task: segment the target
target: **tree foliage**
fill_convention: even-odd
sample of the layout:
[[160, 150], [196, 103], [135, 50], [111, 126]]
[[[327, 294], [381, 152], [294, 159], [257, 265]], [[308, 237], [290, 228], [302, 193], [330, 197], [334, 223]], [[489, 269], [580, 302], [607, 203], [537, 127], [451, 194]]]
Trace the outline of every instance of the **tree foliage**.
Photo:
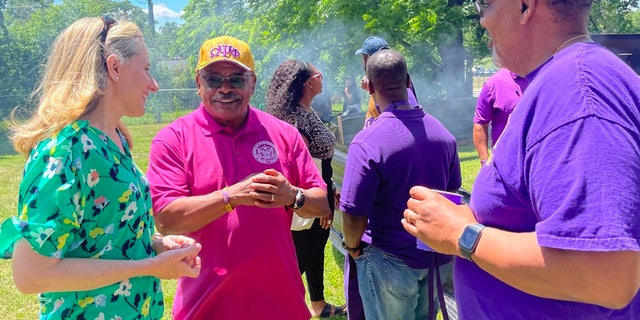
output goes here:
[[[419, 96], [424, 105], [439, 99], [470, 96], [471, 92], [471, 67], [488, 56], [486, 32], [478, 25], [478, 17], [472, 2], [461, 0], [289, 0], [262, 1], [258, 0], [191, 0], [184, 9], [183, 24], [172, 23], [156, 26], [155, 33], [144, 11], [129, 1], [101, 0], [0, 0], [0, 70], [5, 84], [0, 88], [0, 109], [5, 112], [22, 103], [35, 85], [50, 43], [61, 30], [80, 17], [107, 14], [117, 18], [126, 18], [137, 23], [144, 31], [156, 77], [162, 88], [194, 88], [194, 69], [200, 44], [208, 38], [221, 35], [231, 35], [249, 43], [255, 58], [259, 83], [253, 103], [259, 106], [264, 100], [264, 91], [276, 66], [288, 58], [300, 59], [316, 64], [325, 75], [325, 89], [337, 96], [349, 74], [358, 77], [363, 74], [361, 57], [353, 55], [368, 35], [377, 35], [386, 39], [392, 48], [400, 51], [406, 56], [412, 77], [420, 89]], [[593, 33], [639, 32], [638, 0], [601, 0], [594, 2], [589, 27]]]
[[82, 17], [106, 14], [116, 18], [124, 18], [134, 21], [144, 28], [146, 24], [145, 17], [141, 9], [127, 1], [119, 2], [104, 0], [67, 0], [55, 5], [53, 0], [0, 0], [0, 72], [3, 78], [3, 85], [0, 91], [0, 114], [6, 116], [14, 107], [29, 103], [26, 99], [33, 90], [40, 75], [50, 45], [56, 36], [66, 27], [74, 21]]
[[[353, 54], [368, 35], [378, 35], [388, 40], [391, 46], [407, 55], [413, 77], [423, 79], [426, 98], [438, 97], [449, 92], [470, 94], [470, 89], [465, 89], [456, 78], [462, 77], [472, 55], [464, 48], [462, 34], [464, 28], [476, 25], [475, 17], [469, 14], [472, 5], [461, 0], [413, 0], [395, 1], [289, 0], [272, 2], [256, 1], [213, 1], [201, 0], [190, 2], [185, 9], [184, 22], [173, 50], [182, 54], [191, 53], [189, 65], [195, 65], [195, 53], [200, 43], [209, 37], [226, 34], [241, 38], [249, 43], [257, 60], [257, 71], [260, 82], [255, 101], [260, 103], [271, 74], [278, 64], [289, 58], [302, 59], [315, 64], [325, 73], [327, 81], [326, 89], [337, 92], [348, 75], [360, 76], [363, 72], [361, 58]], [[440, 75], [451, 74], [449, 79]]]
[[638, 24], [633, 24], [632, 13], [637, 10], [639, 5], [638, 0], [618, 0], [612, 1], [602, 0], [593, 2], [589, 22], [589, 31], [592, 33], [635, 33], [640, 32]]

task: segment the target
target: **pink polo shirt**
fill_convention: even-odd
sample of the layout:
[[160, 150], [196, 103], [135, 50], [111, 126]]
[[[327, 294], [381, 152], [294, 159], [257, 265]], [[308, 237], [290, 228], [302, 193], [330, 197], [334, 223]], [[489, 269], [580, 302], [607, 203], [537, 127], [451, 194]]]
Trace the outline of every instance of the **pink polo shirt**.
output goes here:
[[[295, 251], [290, 232], [292, 212], [283, 208], [265, 209], [250, 206], [238, 206], [234, 210], [199, 230], [188, 235], [202, 244], [202, 272], [198, 278], [179, 278], [173, 309], [173, 319], [309, 319], [310, 315], [304, 300], [305, 292], [297, 266]], [[175, 121], [160, 131], [152, 142], [147, 175], [151, 188], [154, 212], [158, 212], [173, 200], [182, 197], [207, 194], [243, 180], [250, 174], [273, 168], [284, 174], [291, 184], [305, 189], [316, 187], [327, 189], [298, 131], [293, 127], [264, 112], [250, 107], [246, 123], [236, 134], [218, 124], [201, 105], [197, 110]]]

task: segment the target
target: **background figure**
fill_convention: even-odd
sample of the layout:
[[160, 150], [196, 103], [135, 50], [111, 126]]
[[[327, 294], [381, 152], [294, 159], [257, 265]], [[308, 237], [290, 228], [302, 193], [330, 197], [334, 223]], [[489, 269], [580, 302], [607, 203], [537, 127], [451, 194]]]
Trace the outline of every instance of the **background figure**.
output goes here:
[[[369, 36], [363, 43], [360, 49], [356, 50], [355, 55], [362, 55], [363, 66], [365, 70], [369, 57], [380, 50], [386, 49], [390, 48], [386, 40], [376, 36]], [[382, 111], [370, 95], [368, 102], [367, 112], [365, 116], [364, 128], [368, 126], [379, 116]], [[412, 82], [407, 90], [410, 104], [414, 106], [420, 105], [417, 100], [413, 84]], [[362, 78], [360, 86], [363, 90], [368, 91], [367, 81], [368, 81], [366, 76]]]
[[326, 217], [330, 214], [327, 198], [326, 187], [300, 134], [295, 128], [271, 115], [250, 106], [249, 102], [255, 90], [256, 80], [253, 55], [245, 42], [226, 36], [222, 36], [205, 41], [201, 46], [195, 77], [198, 93], [202, 100], [198, 109], [178, 119], [161, 130], [152, 141], [148, 174], [152, 192], [155, 217], [159, 229], [170, 234], [189, 234], [203, 244], [201, 277], [197, 282], [187, 278], [179, 279], [173, 309], [173, 319], [309, 319], [310, 314], [305, 302], [305, 291], [297, 266], [291, 230], [293, 210], [303, 218]]
[[503, 68], [487, 79], [482, 88], [479, 95], [473, 120], [473, 138], [474, 144], [480, 159], [481, 165], [485, 165], [489, 157], [489, 136], [488, 131], [489, 123], [491, 126], [491, 144], [495, 146], [499, 138], [507, 123], [509, 116], [515, 107], [527, 85], [527, 80], [521, 77], [505, 68]]
[[332, 120], [332, 99], [331, 95], [323, 84], [323, 92], [315, 96], [311, 102], [311, 107], [316, 113], [320, 119], [324, 124], [329, 124]]
[[356, 86], [354, 76], [347, 76], [345, 86], [343, 90], [343, 112], [342, 116], [346, 116], [352, 113], [361, 113], [360, 97], [360, 93]]
[[324, 296], [324, 256], [325, 246], [328, 240], [335, 202], [335, 194], [332, 181], [333, 171], [331, 165], [335, 144], [335, 138], [333, 134], [322, 122], [316, 113], [311, 107], [311, 100], [323, 91], [322, 74], [314, 65], [298, 60], [287, 60], [278, 67], [271, 78], [266, 100], [266, 111], [297, 128], [309, 150], [312, 157], [321, 163], [320, 167], [323, 180], [327, 185], [327, 199], [331, 214], [327, 217], [315, 219], [310, 229], [292, 232], [300, 273], [306, 275], [311, 304], [311, 312], [313, 317], [325, 318], [346, 313], [345, 307], [337, 307], [326, 303]]
[[[416, 238], [403, 229], [401, 221], [411, 186], [418, 185], [453, 192], [457, 191], [462, 181], [455, 138], [438, 120], [429, 115], [419, 106], [412, 106], [408, 99], [407, 90], [411, 83], [404, 58], [400, 53], [392, 50], [382, 50], [372, 55], [366, 67], [369, 92], [378, 104], [385, 107], [383, 112], [373, 124], [359, 132], [350, 144], [346, 164], [340, 206], [343, 213], [344, 247], [356, 262], [359, 289], [367, 319], [435, 319], [437, 302], [433, 297], [436, 290], [433, 283], [434, 273], [442, 267], [441, 276], [445, 277], [449, 274], [451, 257], [416, 248]], [[361, 240], [365, 232], [371, 239], [371, 244], [367, 246]]]
[[469, 206], [456, 206], [430, 190], [419, 187], [413, 188], [403, 224], [406, 229], [439, 252], [457, 255], [454, 265], [455, 292], [460, 319], [640, 319], [640, 183], [637, 173], [640, 169], [640, 78], [625, 62], [605, 48], [591, 41], [586, 29], [592, 0], [543, 1], [495, 0], [488, 4], [476, 2], [482, 25], [489, 34], [493, 51], [503, 66], [526, 78], [529, 83], [486, 166], [482, 167], [475, 182]]
[[154, 222], [151, 215], [151, 202], [147, 180], [133, 161], [130, 150], [132, 143], [125, 126], [120, 121], [123, 116], [141, 117], [145, 112], [144, 105], [148, 95], [158, 90], [156, 81], [149, 73], [149, 57], [139, 28], [131, 22], [114, 20], [105, 16], [99, 18], [83, 18], [73, 23], [56, 38], [47, 59], [45, 72], [33, 96], [39, 96], [38, 105], [32, 117], [25, 123], [13, 122], [11, 136], [16, 150], [28, 157], [19, 191], [18, 214], [3, 223], [0, 233], [0, 256], [13, 259], [13, 277], [19, 291], [29, 294], [38, 293], [41, 319], [162, 319], [164, 302], [159, 278], [197, 277], [200, 270], [198, 254], [201, 246], [188, 237], [154, 235]]

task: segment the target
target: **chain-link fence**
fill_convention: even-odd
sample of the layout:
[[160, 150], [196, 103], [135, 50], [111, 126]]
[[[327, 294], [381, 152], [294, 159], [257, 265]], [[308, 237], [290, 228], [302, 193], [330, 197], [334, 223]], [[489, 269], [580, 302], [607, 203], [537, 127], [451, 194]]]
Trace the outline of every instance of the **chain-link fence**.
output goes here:
[[149, 96], [147, 101], [145, 117], [137, 118], [128, 118], [124, 121], [129, 124], [140, 124], [167, 123], [197, 108], [200, 102], [200, 98], [196, 93], [196, 89], [160, 89], [159, 91]]
[[[125, 123], [140, 124], [166, 123], [197, 108], [200, 102], [200, 98], [197, 94], [195, 88], [187, 88], [183, 89], [161, 89], [157, 92], [150, 95], [147, 100], [146, 107], [146, 112], [144, 116], [140, 118], [125, 118]], [[0, 96], [0, 119], [8, 119], [12, 111], [16, 108], [16, 104], [20, 106], [16, 115], [19, 118], [23, 117], [25, 118], [29, 117], [34, 107], [28, 102], [25, 97], [11, 96]], [[7, 97], [12, 99], [9, 104]], [[0, 127], [1, 132], [4, 128]]]
[[[186, 89], [161, 89], [157, 92], [149, 95], [146, 105], [146, 112], [144, 116], [139, 118], [130, 118], [126, 117], [122, 120], [129, 125], [163, 123], [168, 123], [189, 112], [197, 108], [200, 102], [200, 98], [196, 93], [196, 89], [190, 88]], [[7, 136], [6, 122], [2, 121], [0, 127], [0, 155], [12, 154], [15, 152]], [[23, 103], [22, 103], [17, 116], [27, 118], [33, 110], [33, 106], [25, 106], [26, 102], [23, 97]], [[14, 107], [6, 107], [1, 109], [0, 119], [6, 120], [10, 117], [11, 111]]]

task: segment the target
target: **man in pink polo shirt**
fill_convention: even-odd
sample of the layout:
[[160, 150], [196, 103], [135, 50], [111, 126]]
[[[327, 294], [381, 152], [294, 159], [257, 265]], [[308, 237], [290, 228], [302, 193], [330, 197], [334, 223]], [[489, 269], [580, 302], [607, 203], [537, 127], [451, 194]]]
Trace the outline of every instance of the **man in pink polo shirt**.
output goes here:
[[326, 187], [299, 133], [294, 127], [250, 106], [249, 101], [255, 90], [254, 61], [247, 43], [227, 36], [207, 40], [201, 47], [196, 72], [196, 83], [202, 102], [198, 109], [163, 128], [152, 141], [148, 173], [157, 227], [162, 234], [187, 234], [201, 244], [202, 271], [198, 279], [179, 278], [173, 309], [173, 319], [309, 319], [310, 315], [304, 299], [305, 290], [298, 270], [290, 229], [293, 211], [304, 217], [322, 217], [330, 214], [326, 196]]

